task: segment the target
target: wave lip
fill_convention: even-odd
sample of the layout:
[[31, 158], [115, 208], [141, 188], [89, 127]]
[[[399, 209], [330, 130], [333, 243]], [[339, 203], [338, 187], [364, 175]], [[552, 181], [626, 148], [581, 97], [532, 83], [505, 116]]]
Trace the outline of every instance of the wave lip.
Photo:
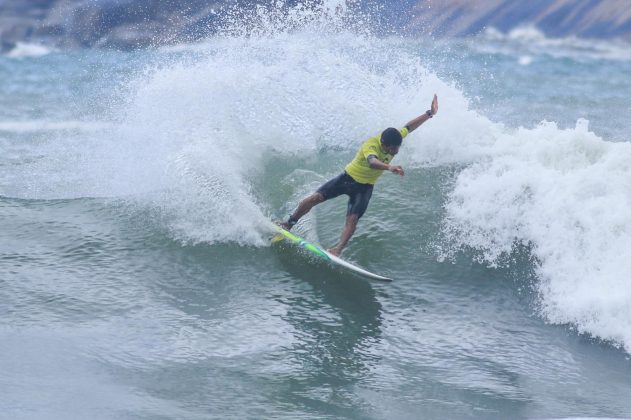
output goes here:
[[508, 260], [518, 245], [527, 245], [532, 252], [539, 280], [536, 287], [540, 297], [540, 312], [549, 321], [556, 324], [570, 324], [579, 331], [624, 347], [627, 352], [631, 352], [631, 265], [631, 189], [626, 181], [631, 177], [631, 144], [606, 142], [588, 130], [587, 120], [579, 120], [574, 129], [560, 130], [552, 123], [544, 123], [531, 130], [522, 128], [499, 139], [486, 158], [472, 165], [460, 173], [448, 201], [445, 231], [448, 243], [455, 249], [470, 248], [478, 251], [480, 260], [492, 265], [499, 265]]

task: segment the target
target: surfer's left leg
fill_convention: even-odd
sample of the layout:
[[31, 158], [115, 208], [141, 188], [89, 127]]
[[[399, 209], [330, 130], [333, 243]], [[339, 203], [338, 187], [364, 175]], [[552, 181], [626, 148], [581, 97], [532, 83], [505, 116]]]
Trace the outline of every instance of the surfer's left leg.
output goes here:
[[278, 223], [280, 226], [287, 230], [289, 230], [306, 214], [315, 206], [325, 201], [336, 197], [342, 194], [347, 194], [349, 187], [353, 185], [354, 181], [345, 171], [343, 173], [328, 181], [317, 189], [316, 191], [301, 201], [296, 209], [289, 217], [287, 221]]
[[297, 223], [299, 219], [309, 212], [314, 206], [321, 203], [326, 200], [324, 196], [319, 192], [315, 192], [310, 195], [301, 201], [295, 211], [289, 216], [288, 220], [279, 224], [283, 229], [290, 230]]

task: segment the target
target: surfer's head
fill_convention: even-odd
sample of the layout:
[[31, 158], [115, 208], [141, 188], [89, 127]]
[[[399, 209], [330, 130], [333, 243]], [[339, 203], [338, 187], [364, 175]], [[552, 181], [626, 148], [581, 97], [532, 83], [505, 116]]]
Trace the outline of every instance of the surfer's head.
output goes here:
[[381, 143], [384, 150], [388, 153], [393, 155], [397, 154], [403, 138], [400, 132], [395, 128], [390, 127], [383, 131], [381, 137]]

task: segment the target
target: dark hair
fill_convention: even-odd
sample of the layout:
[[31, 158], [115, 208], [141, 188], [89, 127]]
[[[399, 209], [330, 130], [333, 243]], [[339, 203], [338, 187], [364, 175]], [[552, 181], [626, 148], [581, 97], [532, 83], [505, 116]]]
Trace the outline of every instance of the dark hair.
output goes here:
[[390, 127], [383, 131], [381, 136], [381, 140], [384, 145], [393, 146], [400, 146], [402, 142], [402, 136], [400, 132], [395, 128]]

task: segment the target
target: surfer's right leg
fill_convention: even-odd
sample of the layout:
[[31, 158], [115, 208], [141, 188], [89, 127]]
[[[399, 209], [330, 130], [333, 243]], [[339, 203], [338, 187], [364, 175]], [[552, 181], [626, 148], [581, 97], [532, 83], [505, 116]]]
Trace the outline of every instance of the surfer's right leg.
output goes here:
[[347, 214], [346, 220], [344, 228], [341, 235], [340, 240], [336, 246], [327, 250], [334, 255], [339, 257], [346, 246], [348, 242], [353, 235], [356, 229], [357, 224], [360, 217], [358, 214]]
[[328, 249], [329, 252], [337, 256], [340, 256], [342, 252], [355, 232], [359, 219], [363, 216], [367, 208], [373, 192], [373, 184], [362, 184], [356, 183], [353, 187], [349, 194], [349, 200], [347, 208], [347, 213], [345, 225], [338, 243], [335, 247]]

